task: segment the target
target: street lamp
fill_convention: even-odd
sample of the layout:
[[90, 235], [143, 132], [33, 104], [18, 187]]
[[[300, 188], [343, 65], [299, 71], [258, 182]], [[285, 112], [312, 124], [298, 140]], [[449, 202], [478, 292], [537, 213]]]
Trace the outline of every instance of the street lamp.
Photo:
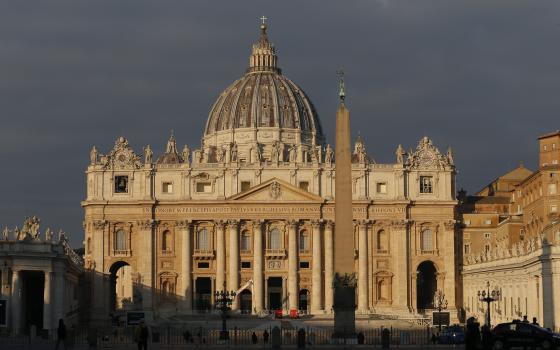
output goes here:
[[226, 322], [227, 316], [227, 312], [230, 308], [230, 307], [234, 300], [236, 295], [236, 291], [226, 291], [226, 285], [224, 281], [223, 290], [214, 292], [215, 302], [215, 308], [221, 311], [222, 323], [222, 328], [219, 339], [221, 340], [225, 340], [229, 339], [229, 334], [227, 330]]
[[442, 324], [441, 319], [441, 311], [448, 308], [448, 302], [445, 298], [445, 293], [441, 290], [437, 290], [434, 295], [434, 308], [438, 310], [438, 314], [440, 318], [439, 326], [439, 330], [441, 333], [441, 328]]
[[486, 323], [489, 329], [491, 327], [491, 323], [490, 306], [491, 303], [496, 301], [499, 300], [500, 296], [500, 291], [494, 288], [491, 292], [490, 289], [490, 283], [488, 280], [486, 285], [487, 289], [488, 290], [479, 290], [477, 294], [480, 301], [482, 302], [486, 302], [487, 304]]

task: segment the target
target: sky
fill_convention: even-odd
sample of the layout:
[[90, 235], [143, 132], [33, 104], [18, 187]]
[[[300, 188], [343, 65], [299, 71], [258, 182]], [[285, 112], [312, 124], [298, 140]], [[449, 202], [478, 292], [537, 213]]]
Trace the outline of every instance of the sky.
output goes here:
[[258, 38], [259, 16], [268, 16], [269, 38], [275, 44], [282, 72], [304, 90], [317, 108], [328, 143], [334, 144], [334, 123], [338, 92], [337, 69], [345, 69], [347, 98], [354, 138], [360, 131], [369, 155], [378, 163], [393, 162], [397, 144], [414, 149], [422, 136], [429, 136], [443, 153], [449, 145], [454, 149], [458, 186], [472, 193], [521, 162], [535, 170], [538, 156], [537, 136], [560, 128], [560, 1], [538, 0], [517, 1], [467, 0], [356, 0], [334, 1], [316, 0], [250, 1], [122, 0], [14, 1], [2, 0], [0, 4], [0, 227], [21, 225], [25, 216], [36, 215], [42, 219], [42, 229], [66, 230], [74, 247], [80, 246], [83, 238], [81, 201], [85, 198], [85, 171], [93, 144], [103, 153], [108, 153], [119, 136], [125, 136], [138, 153], [149, 143], [157, 156], [162, 150], [172, 128], [180, 146], [199, 147], [207, 115], [218, 94], [246, 71], [251, 44]]

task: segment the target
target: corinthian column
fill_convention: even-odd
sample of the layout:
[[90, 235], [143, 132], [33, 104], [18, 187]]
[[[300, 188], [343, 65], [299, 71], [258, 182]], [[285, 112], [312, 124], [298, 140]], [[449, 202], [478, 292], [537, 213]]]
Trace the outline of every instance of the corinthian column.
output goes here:
[[192, 227], [191, 223], [187, 221], [177, 222], [177, 226], [181, 234], [182, 238], [181, 253], [182, 264], [181, 265], [182, 291], [181, 295], [184, 297], [183, 309], [186, 311], [192, 311], [192, 253], [191, 245]]
[[226, 256], [225, 251], [225, 239], [224, 224], [221, 220], [215, 223], [216, 231], [216, 276], [215, 287], [216, 291], [221, 291], [224, 289], [226, 264], [225, 263]]
[[325, 283], [324, 287], [325, 293], [325, 304], [324, 308], [328, 313], [332, 312], [333, 304], [333, 287], [334, 265], [333, 234], [333, 222], [329, 220], [325, 225], [325, 235], [324, 239], [325, 255]]
[[358, 311], [363, 313], [367, 312], [368, 308], [368, 253], [367, 230], [367, 223], [363, 221], [359, 223], [358, 231], [359, 229], [359, 244], [358, 248], [359, 258], [358, 281]]
[[[238, 222], [234, 220], [228, 220], [229, 238], [229, 284], [229, 291], [236, 291], [239, 287], [239, 251]], [[232, 310], [237, 310], [239, 305], [239, 298], [235, 298], [231, 305]]]
[[253, 258], [254, 256], [253, 265], [253, 299], [254, 311], [258, 313], [263, 310], [264, 306], [263, 299], [263, 255], [262, 232], [262, 223], [260, 220], [256, 220], [253, 225], [253, 241], [254, 245], [253, 250]]
[[293, 220], [288, 223], [288, 306], [289, 310], [297, 310], [298, 306], [298, 296], [297, 273], [297, 239], [296, 235], [297, 229], [297, 221]]
[[312, 313], [318, 313], [322, 309], [321, 296], [323, 288], [322, 281], [322, 272], [321, 249], [321, 227], [320, 222], [314, 220], [313, 225], [313, 233], [312, 252], [313, 256], [312, 275], [312, 284], [313, 282], [312, 290], [311, 309]]
[[21, 289], [20, 270], [12, 270], [11, 301], [11, 308], [12, 322], [11, 327], [15, 335], [19, 334], [21, 329], [21, 316], [22, 312], [21, 297]]
[[55, 328], [52, 324], [52, 311], [53, 307], [52, 286], [52, 273], [49, 271], [44, 271], [44, 290], [43, 297], [44, 301], [43, 306], [43, 329], [50, 331]]

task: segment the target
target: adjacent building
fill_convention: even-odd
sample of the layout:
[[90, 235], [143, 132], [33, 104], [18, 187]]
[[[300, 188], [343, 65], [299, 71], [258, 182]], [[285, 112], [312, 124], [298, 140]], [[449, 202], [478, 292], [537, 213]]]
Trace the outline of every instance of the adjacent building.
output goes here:
[[558, 192], [560, 169], [558, 162], [560, 158], [560, 130], [539, 137], [539, 169], [532, 172], [521, 166], [500, 177], [474, 196], [459, 195], [463, 232], [463, 265], [462, 270], [463, 302], [467, 315], [482, 318], [486, 311], [486, 305], [479, 301], [478, 291], [487, 290], [488, 281], [492, 290], [500, 291], [500, 298], [491, 306], [491, 316], [493, 323], [519, 319], [526, 315], [531, 319], [535, 317], [541, 324], [554, 329], [560, 329], [560, 305], [557, 291], [560, 286], [560, 265], [558, 261], [560, 250], [560, 225], [558, 211], [560, 204], [560, 196]]

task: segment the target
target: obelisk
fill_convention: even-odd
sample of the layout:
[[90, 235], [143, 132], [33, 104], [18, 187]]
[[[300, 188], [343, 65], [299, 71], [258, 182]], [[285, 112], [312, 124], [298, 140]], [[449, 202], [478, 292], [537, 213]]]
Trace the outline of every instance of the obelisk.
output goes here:
[[355, 290], [356, 284], [354, 264], [353, 213], [352, 207], [351, 168], [351, 148], [350, 119], [349, 112], [345, 105], [345, 90], [343, 73], [339, 71], [340, 77], [340, 90], [339, 94], [340, 100], [336, 116], [335, 173], [335, 220], [334, 243], [334, 264], [335, 268], [334, 285], [334, 328], [335, 338], [355, 339]]

